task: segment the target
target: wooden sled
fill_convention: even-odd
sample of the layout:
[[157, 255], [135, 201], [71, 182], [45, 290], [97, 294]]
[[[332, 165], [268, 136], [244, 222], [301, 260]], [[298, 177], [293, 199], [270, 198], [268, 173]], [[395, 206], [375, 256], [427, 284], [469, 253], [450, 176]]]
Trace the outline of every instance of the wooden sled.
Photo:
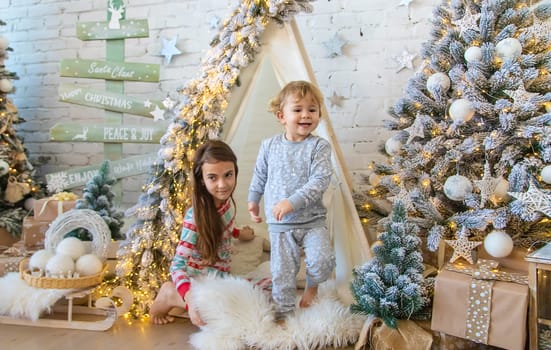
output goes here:
[[[95, 331], [104, 331], [110, 329], [115, 322], [118, 316], [127, 311], [125, 307], [117, 307], [111, 298], [104, 297], [97, 299], [93, 307], [91, 293], [95, 287], [71, 292], [66, 295], [63, 303], [58, 302], [52, 308], [53, 312], [42, 317], [35, 321], [27, 319], [21, 319], [4, 316], [0, 316], [0, 324], [44, 327], [55, 328], [62, 328]], [[74, 305], [74, 299], [88, 296], [88, 306]], [[53, 318], [53, 313], [66, 313], [66, 319]], [[127, 289], [123, 287], [116, 287], [119, 288]]]

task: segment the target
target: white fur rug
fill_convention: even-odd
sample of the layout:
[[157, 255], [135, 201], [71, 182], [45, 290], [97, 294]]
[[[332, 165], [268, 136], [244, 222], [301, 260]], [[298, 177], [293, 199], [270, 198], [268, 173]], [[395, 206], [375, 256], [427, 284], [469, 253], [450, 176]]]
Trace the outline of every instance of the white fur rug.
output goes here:
[[19, 273], [15, 272], [11, 272], [0, 278], [0, 315], [7, 316], [14, 318], [20, 318], [29, 319], [35, 322], [43, 312], [49, 312], [52, 306], [70, 290], [48, 289], [35, 288], [30, 286], [24, 281], [20, 277]]
[[333, 280], [320, 285], [318, 302], [305, 310], [298, 308], [294, 316], [286, 320], [286, 327], [279, 327], [274, 323], [269, 294], [246, 280], [236, 277], [221, 279], [209, 277], [203, 279], [193, 281], [192, 296], [196, 306], [200, 311], [201, 317], [208, 324], [200, 328], [199, 332], [192, 334], [189, 341], [196, 349], [207, 350], [237, 350], [250, 348], [268, 350], [298, 349], [303, 350], [321, 349], [328, 346], [341, 347], [352, 344], [357, 341], [361, 329], [365, 320], [364, 316], [351, 314], [348, 308], [338, 300]]

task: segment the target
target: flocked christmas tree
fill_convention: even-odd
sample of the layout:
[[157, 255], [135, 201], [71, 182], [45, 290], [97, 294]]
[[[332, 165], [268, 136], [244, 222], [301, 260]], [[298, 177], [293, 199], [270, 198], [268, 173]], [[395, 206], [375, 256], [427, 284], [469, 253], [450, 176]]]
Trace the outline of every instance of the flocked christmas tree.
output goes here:
[[550, 4], [533, 5], [538, 1], [486, 0], [445, 1], [434, 10], [432, 37], [421, 48], [422, 65], [408, 82], [403, 97], [391, 108], [387, 128], [396, 132], [385, 144], [385, 151], [391, 157], [387, 163], [375, 164], [369, 180], [370, 187], [357, 207], [368, 218], [386, 216], [380, 201], [402, 200], [409, 214], [420, 227], [430, 249], [436, 251], [442, 239], [453, 239], [460, 231], [473, 241], [484, 241], [490, 255], [505, 256], [514, 245], [528, 247], [551, 238], [551, 100], [551, 53]]
[[[24, 121], [19, 115], [18, 110], [7, 94], [15, 92], [12, 81], [18, 79], [17, 74], [6, 69], [5, 61], [8, 57], [8, 53], [14, 50], [9, 47], [7, 38], [0, 36], [0, 227], [4, 228], [15, 237], [19, 237], [21, 234], [23, 217], [28, 213], [24, 206], [24, 200], [39, 192], [43, 192], [33, 178], [34, 174], [34, 169], [27, 157], [26, 150], [23, 145], [23, 141], [17, 135], [15, 125]], [[0, 27], [7, 24], [0, 20]]]
[[274, 0], [270, 1], [241, 1], [221, 26], [220, 31], [211, 42], [211, 48], [203, 61], [199, 78], [191, 81], [181, 90], [180, 113], [173, 120], [162, 138], [158, 162], [153, 166], [137, 204], [126, 212], [127, 216], [135, 216], [136, 220], [127, 231], [127, 239], [118, 251], [117, 278], [108, 281], [102, 285], [99, 291], [101, 295], [109, 295], [114, 286], [123, 285], [133, 292], [133, 303], [128, 316], [134, 319], [146, 319], [148, 311], [161, 284], [170, 279], [169, 267], [179, 239], [185, 210], [190, 204], [190, 189], [189, 172], [194, 151], [209, 138], [218, 138], [224, 123], [224, 113], [229, 101], [232, 88], [237, 85], [240, 71], [252, 61], [260, 47], [260, 36], [270, 21], [282, 23], [301, 11], [311, 11], [310, 0], [292, 0], [286, 1]]
[[[112, 239], [116, 240], [120, 240], [124, 238], [121, 229], [124, 224], [124, 214], [122, 211], [115, 209], [113, 201], [115, 197], [112, 187], [116, 182], [116, 178], [111, 174], [109, 161], [105, 160], [100, 167], [99, 171], [93, 178], [89, 180], [83, 190], [82, 198], [76, 201], [75, 209], [90, 209], [95, 211], [103, 218], [110, 230]], [[91, 234], [83, 228], [79, 228], [68, 233], [66, 236], [76, 237], [82, 240], [92, 240]]]
[[424, 311], [430, 302], [431, 281], [424, 279], [423, 274], [424, 269], [420, 249], [421, 239], [417, 236], [419, 228], [414, 224], [409, 222], [404, 205], [399, 201], [394, 204], [390, 220], [386, 224], [386, 230], [379, 235], [377, 240], [372, 247], [374, 257], [363, 265], [354, 268], [351, 289], [355, 302], [351, 307], [351, 311], [382, 319], [388, 327], [397, 328], [397, 320], [420, 319], [428, 317]]

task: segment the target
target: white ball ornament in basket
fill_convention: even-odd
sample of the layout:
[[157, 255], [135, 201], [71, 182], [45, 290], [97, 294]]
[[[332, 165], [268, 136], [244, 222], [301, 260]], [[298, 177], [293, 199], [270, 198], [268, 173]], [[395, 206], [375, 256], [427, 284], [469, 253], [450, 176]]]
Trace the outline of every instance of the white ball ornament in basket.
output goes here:
[[31, 271], [45, 271], [46, 269], [46, 265], [48, 261], [54, 254], [52, 251], [45, 249], [41, 249], [32, 254], [29, 260], [29, 267]]
[[513, 251], [514, 245], [512, 238], [505, 232], [500, 230], [493, 230], [485, 237], [484, 242], [484, 247], [487, 253], [492, 256], [498, 258], [506, 257]]
[[[62, 214], [55, 219], [45, 233], [45, 249], [52, 252], [56, 252], [58, 247], [62, 241], [66, 240], [65, 235], [70, 232], [78, 228], [85, 228], [92, 236], [92, 253], [101, 264], [102, 268], [98, 273], [85, 276], [67, 277], [63, 278], [35, 276], [26, 266], [28, 263], [28, 259], [24, 259], [20, 264], [20, 273], [23, 280], [33, 287], [57, 289], [74, 289], [91, 287], [102, 282], [104, 273], [106, 270], [106, 263], [109, 243], [111, 239], [111, 233], [109, 228], [101, 216], [94, 211], [89, 209], [73, 209]], [[80, 248], [70, 244], [64, 247], [64, 243], [61, 250], [65, 249], [66, 252], [71, 252], [76, 255], [77, 249], [80, 253]], [[72, 273], [76, 270], [75, 260], [67, 254], [62, 254], [56, 253], [53, 257], [49, 259], [47, 265], [51, 260], [57, 256], [66, 256], [72, 261]], [[66, 270], [68, 263], [57, 263], [55, 267]], [[86, 273], [97, 270], [97, 260], [93, 265]], [[82, 253], [77, 259], [87, 255]], [[55, 275], [52, 270], [51, 275]]]
[[468, 194], [472, 193], [473, 189], [473, 186], [471, 182], [467, 177], [460, 175], [454, 175], [447, 178], [445, 182], [443, 187], [445, 195], [450, 199], [456, 201], [461, 201], [465, 199]]

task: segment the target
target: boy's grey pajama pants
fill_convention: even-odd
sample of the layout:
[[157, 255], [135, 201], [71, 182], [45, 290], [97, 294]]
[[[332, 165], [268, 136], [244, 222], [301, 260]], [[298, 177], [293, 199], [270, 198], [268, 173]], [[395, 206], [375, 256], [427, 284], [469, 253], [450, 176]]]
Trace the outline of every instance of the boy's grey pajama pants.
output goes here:
[[335, 266], [335, 258], [328, 232], [326, 227], [295, 229], [283, 232], [270, 232], [271, 252], [272, 295], [275, 305], [276, 320], [283, 318], [295, 309], [296, 297], [296, 277], [300, 267], [301, 259], [301, 247], [305, 252], [306, 278], [306, 287], [313, 287], [327, 280], [331, 275]]

